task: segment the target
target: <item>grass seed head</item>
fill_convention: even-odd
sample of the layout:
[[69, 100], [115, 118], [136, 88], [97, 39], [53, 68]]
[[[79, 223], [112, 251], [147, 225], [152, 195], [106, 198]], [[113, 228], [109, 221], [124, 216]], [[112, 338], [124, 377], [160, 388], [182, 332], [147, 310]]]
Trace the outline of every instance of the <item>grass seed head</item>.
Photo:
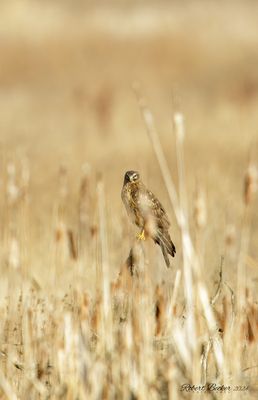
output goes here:
[[206, 200], [206, 196], [204, 190], [200, 187], [198, 187], [196, 191], [195, 199], [194, 204], [194, 216], [195, 224], [198, 229], [201, 229], [205, 227], [207, 222], [207, 215]]
[[248, 168], [245, 175], [244, 184], [244, 201], [246, 205], [249, 205], [251, 202], [253, 198], [254, 194], [257, 190], [257, 175], [258, 177], [257, 171], [257, 167], [253, 164], [251, 163]]

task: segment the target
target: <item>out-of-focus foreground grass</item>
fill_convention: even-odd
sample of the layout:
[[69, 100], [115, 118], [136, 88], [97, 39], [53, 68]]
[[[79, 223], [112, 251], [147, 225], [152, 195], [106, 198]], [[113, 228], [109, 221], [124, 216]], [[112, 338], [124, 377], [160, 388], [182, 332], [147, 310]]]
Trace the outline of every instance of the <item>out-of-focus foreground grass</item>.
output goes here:
[[[241, 393], [232, 391], [234, 384], [249, 385], [248, 397], [254, 396], [257, 382], [257, 347], [258, 224], [257, 197], [245, 202], [244, 185], [247, 170], [257, 162], [258, 50], [257, 3], [250, 0], [220, 3], [211, 1], [163, 2], [86, 3], [67, 1], [2, 1], [0, 7], [0, 258], [1, 262], [0, 315], [0, 384], [3, 398], [175, 399], [194, 395], [179, 391], [181, 383], [213, 383], [231, 385], [231, 395], [240, 398]], [[158, 196], [167, 210], [172, 224], [171, 235], [178, 248], [172, 271], [166, 269], [158, 249], [147, 242], [145, 252], [145, 267], [132, 279], [123, 268], [135, 234], [129, 225], [120, 197], [124, 171], [129, 169], [139, 170], [145, 182]], [[173, 127], [173, 115], [180, 110], [185, 120], [184, 150], [189, 228], [197, 259], [192, 259], [192, 277], [189, 282], [186, 274], [190, 265], [181, 230], [178, 226], [132, 86], [137, 81], [152, 113], [173, 180], [179, 186], [175, 131]], [[203, 396], [221, 398], [224, 394], [205, 392]], [[221, 264], [223, 276], [218, 280]]]

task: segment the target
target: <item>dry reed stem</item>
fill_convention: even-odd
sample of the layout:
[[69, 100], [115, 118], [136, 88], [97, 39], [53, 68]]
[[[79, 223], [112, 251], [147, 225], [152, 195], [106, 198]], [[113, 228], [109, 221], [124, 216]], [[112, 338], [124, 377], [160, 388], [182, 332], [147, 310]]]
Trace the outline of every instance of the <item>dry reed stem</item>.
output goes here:
[[[183, 145], [184, 135], [183, 118], [181, 114], [177, 114], [175, 119], [176, 127], [177, 152], [180, 186], [180, 202], [178, 198], [169, 170], [156, 129], [154, 125], [153, 117], [150, 111], [146, 106], [144, 101], [139, 91], [139, 87], [134, 85], [134, 89], [145, 124], [149, 138], [153, 147], [164, 180], [182, 235], [182, 239], [184, 282], [185, 297], [187, 306], [186, 329], [187, 333], [183, 341], [181, 339], [182, 331], [179, 327], [174, 326], [174, 335], [176, 335], [175, 341], [177, 344], [182, 359], [189, 370], [192, 363], [192, 356], [197, 357], [197, 339], [195, 329], [195, 319], [193, 309], [196, 299], [193, 297], [197, 294], [203, 309], [209, 330], [210, 334], [214, 335], [214, 344], [213, 349], [218, 369], [223, 369], [226, 374], [226, 367], [224, 361], [222, 344], [219, 338], [215, 335], [216, 331], [216, 324], [206, 288], [201, 277], [201, 273], [198, 260], [196, 256], [188, 228], [187, 209], [187, 205], [183, 156]], [[195, 275], [193, 281], [193, 270]]]
[[106, 210], [105, 203], [104, 185], [101, 180], [97, 184], [98, 207], [99, 215], [100, 236], [101, 258], [101, 277], [102, 287], [103, 309], [103, 318], [102, 323], [103, 335], [106, 339], [105, 342], [105, 346], [108, 351], [112, 351], [113, 346], [112, 327], [112, 318], [111, 299], [110, 286], [109, 263], [109, 259], [107, 239], [106, 217], [105, 214]]
[[[241, 234], [240, 249], [238, 260], [237, 269], [237, 311], [236, 315], [237, 319], [237, 327], [238, 329], [237, 334], [239, 338], [237, 342], [236, 354], [235, 358], [241, 360], [243, 353], [242, 336], [243, 338], [242, 328], [245, 323], [246, 295], [247, 284], [246, 265], [246, 258], [248, 254], [249, 245], [250, 241], [250, 233], [251, 212], [250, 207], [254, 192], [255, 192], [257, 183], [257, 176], [255, 167], [253, 165], [249, 165], [245, 176], [244, 183], [244, 203], [245, 205], [243, 217]], [[236, 372], [240, 373], [241, 363], [235, 363]]]
[[155, 128], [152, 114], [146, 106], [144, 99], [140, 93], [138, 83], [134, 83], [133, 87], [142, 115], [147, 131], [149, 137], [155, 153], [165, 184], [166, 188], [167, 188], [169, 197], [173, 207], [178, 223], [181, 221], [181, 217], [178, 198], [175, 186], [171, 178], [169, 169], [162, 148], [160, 141]]

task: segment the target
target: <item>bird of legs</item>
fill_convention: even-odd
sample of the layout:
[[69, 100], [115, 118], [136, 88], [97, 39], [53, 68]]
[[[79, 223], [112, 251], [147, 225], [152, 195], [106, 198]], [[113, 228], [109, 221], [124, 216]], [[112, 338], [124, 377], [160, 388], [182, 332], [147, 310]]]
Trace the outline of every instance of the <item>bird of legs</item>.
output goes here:
[[146, 240], [145, 231], [143, 227], [142, 230], [136, 235], [136, 239], [140, 240], [144, 240], [142, 241]]

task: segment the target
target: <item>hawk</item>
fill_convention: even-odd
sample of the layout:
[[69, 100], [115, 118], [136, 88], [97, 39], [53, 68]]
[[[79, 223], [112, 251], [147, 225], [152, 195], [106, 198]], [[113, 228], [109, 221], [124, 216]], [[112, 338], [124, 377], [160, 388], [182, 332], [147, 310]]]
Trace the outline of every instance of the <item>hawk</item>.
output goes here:
[[[170, 263], [168, 255], [175, 256], [176, 250], [175, 246], [172, 241], [168, 231], [170, 224], [166, 213], [162, 205], [152, 192], [145, 187], [141, 180], [138, 171], [127, 171], [124, 177], [124, 181], [121, 194], [122, 199], [128, 214], [131, 219], [141, 230], [140, 234], [137, 235], [138, 239], [145, 240], [145, 231], [161, 248], [166, 265], [170, 268]], [[152, 226], [152, 229], [148, 228], [148, 226]]]

